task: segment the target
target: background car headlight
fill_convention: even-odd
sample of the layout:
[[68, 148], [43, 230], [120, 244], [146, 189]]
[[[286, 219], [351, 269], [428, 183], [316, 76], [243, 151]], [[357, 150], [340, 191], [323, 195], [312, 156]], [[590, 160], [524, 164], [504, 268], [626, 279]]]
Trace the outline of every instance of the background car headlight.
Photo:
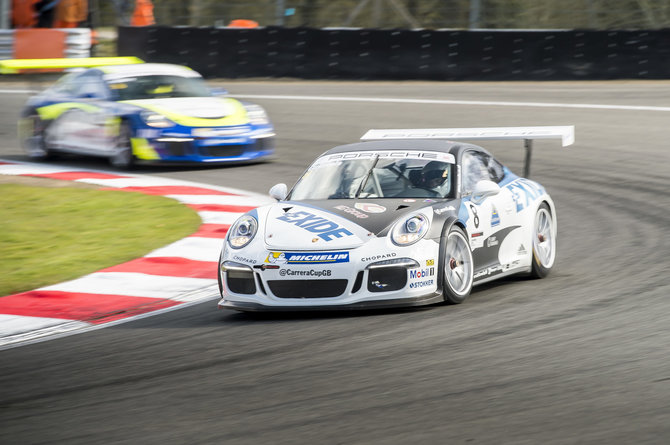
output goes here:
[[167, 128], [171, 127], [175, 125], [175, 123], [171, 121], [164, 116], [160, 114], [153, 112], [149, 111], [145, 111], [140, 114], [142, 118], [146, 124], [152, 127], [159, 128]]
[[254, 238], [258, 228], [258, 223], [256, 219], [249, 215], [244, 215], [237, 220], [229, 230], [228, 235], [228, 241], [231, 247], [237, 249], [244, 247]]
[[411, 245], [424, 237], [428, 230], [430, 225], [428, 218], [421, 214], [416, 214], [396, 223], [391, 232], [391, 239], [394, 244], [401, 246]]
[[269, 119], [265, 110], [261, 106], [253, 104], [244, 104], [245, 110], [246, 108], [247, 115], [251, 123], [255, 125], [264, 125], [269, 124]]

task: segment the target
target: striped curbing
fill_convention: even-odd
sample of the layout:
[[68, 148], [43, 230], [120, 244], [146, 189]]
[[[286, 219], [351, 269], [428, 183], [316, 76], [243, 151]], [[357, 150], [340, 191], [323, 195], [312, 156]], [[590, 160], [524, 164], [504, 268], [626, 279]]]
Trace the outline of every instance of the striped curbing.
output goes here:
[[135, 319], [217, 298], [216, 265], [225, 233], [240, 214], [271, 201], [268, 197], [240, 190], [166, 178], [112, 173], [59, 166], [0, 160], [0, 174], [49, 178], [94, 184], [106, 189], [138, 192], [166, 196], [194, 209], [203, 221], [197, 232], [183, 239], [153, 251], [143, 257], [68, 281], [13, 295], [0, 297], [0, 349], [56, 338]]

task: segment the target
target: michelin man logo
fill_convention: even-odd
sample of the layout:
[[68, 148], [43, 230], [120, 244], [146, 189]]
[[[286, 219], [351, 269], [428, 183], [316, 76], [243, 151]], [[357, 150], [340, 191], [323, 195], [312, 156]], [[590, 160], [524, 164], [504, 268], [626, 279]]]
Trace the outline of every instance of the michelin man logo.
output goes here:
[[287, 263], [287, 260], [284, 252], [271, 252], [268, 256], [266, 261], [269, 263], [274, 264], [283, 264]]

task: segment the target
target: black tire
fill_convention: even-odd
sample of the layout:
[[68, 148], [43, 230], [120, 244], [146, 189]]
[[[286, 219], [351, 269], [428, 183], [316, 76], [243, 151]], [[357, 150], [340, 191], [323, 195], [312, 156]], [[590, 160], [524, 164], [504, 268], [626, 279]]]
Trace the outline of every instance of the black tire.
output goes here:
[[133, 153], [131, 140], [132, 132], [129, 124], [125, 121], [120, 124], [119, 133], [116, 139], [116, 145], [114, 154], [109, 159], [112, 166], [121, 169], [130, 170], [134, 167], [136, 159]]
[[22, 144], [27, 157], [34, 161], [46, 161], [52, 159], [54, 156], [47, 143], [46, 138], [46, 132], [49, 122], [42, 120], [35, 110], [23, 118], [22, 125], [25, 125], [22, 136]]
[[556, 250], [556, 232], [552, 214], [550, 208], [545, 202], [539, 206], [534, 219], [532, 237], [532, 261], [531, 276], [538, 278], [543, 278], [547, 276], [551, 270], [555, 262]]
[[466, 233], [458, 226], [454, 225], [449, 230], [446, 236], [447, 238], [445, 243], [442, 268], [443, 276], [443, 295], [444, 301], [448, 304], [460, 304], [467, 298], [471, 291], [473, 283], [473, 278], [474, 266], [472, 257], [472, 253]]

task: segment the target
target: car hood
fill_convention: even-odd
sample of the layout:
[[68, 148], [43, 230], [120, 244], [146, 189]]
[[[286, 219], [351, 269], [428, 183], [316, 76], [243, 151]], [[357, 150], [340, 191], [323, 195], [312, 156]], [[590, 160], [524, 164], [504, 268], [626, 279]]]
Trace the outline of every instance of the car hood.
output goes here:
[[408, 202], [393, 199], [357, 200], [315, 200], [295, 202], [291, 201], [279, 202], [270, 206], [267, 213], [264, 235], [265, 243], [269, 248], [279, 250], [331, 250], [356, 248], [375, 236], [384, 236], [392, 224], [399, 218], [411, 212], [427, 207], [426, 215], [432, 218], [431, 203], [415, 200]]
[[238, 101], [232, 98], [212, 97], [188, 97], [184, 98], [167, 98], [134, 100], [122, 101], [121, 103], [135, 106], [161, 114], [180, 125], [195, 126], [216, 126], [245, 124], [249, 122], [244, 106]]

